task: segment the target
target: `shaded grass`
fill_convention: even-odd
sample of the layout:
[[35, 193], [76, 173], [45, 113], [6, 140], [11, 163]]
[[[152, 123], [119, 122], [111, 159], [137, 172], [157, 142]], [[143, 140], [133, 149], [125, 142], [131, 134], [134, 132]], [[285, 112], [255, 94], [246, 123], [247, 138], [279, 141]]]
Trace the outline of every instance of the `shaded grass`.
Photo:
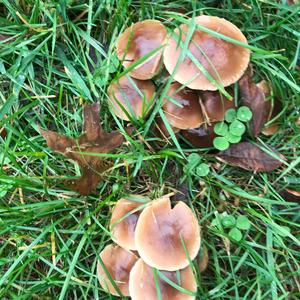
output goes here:
[[[0, 6], [0, 34], [10, 36], [9, 43], [0, 41], [0, 126], [4, 126], [9, 134], [0, 142], [0, 297], [12, 299], [109, 299], [100, 287], [96, 275], [96, 262], [99, 253], [109, 241], [110, 235], [107, 231], [111, 208], [117, 199], [129, 193], [147, 194], [152, 199], [179, 188], [186, 192], [185, 199], [196, 213], [203, 231], [203, 242], [208, 248], [210, 257], [208, 270], [196, 278], [200, 284], [197, 299], [296, 299], [300, 298], [299, 205], [286, 202], [279, 194], [287, 186], [293, 189], [299, 188], [299, 75], [299, 6], [289, 7], [282, 1], [163, 1], [117, 1], [58, 2], [24, 1], [16, 2], [3, 0]], [[115, 118], [108, 109], [106, 89], [110, 82], [122, 74], [123, 69], [116, 58], [114, 47], [117, 38], [122, 31], [133, 22], [148, 18], [160, 19], [171, 30], [182, 21], [182, 16], [173, 13], [179, 9], [188, 16], [204, 13], [224, 17], [236, 24], [245, 34], [254, 50], [251, 58], [255, 71], [255, 80], [266, 79], [272, 83], [273, 97], [282, 100], [284, 112], [280, 120], [280, 130], [272, 137], [260, 137], [261, 141], [279, 150], [287, 159], [287, 164], [271, 173], [254, 174], [216, 162], [213, 157], [204, 158], [211, 166], [211, 173], [204, 179], [189, 177], [180, 183], [186, 154], [197, 151], [179, 143], [164, 144], [161, 149], [154, 152], [136, 135], [113, 156], [114, 166], [106, 174], [96, 193], [88, 197], [81, 197], [59, 185], [62, 179], [79, 175], [79, 169], [72, 161], [67, 161], [47, 148], [45, 142], [38, 131], [38, 124], [74, 137], [80, 135], [82, 123], [82, 103], [100, 101], [103, 125], [106, 130], [117, 128], [123, 129], [124, 124]], [[218, 211], [225, 211], [235, 216], [245, 214], [250, 219], [252, 226], [240, 243], [229, 242], [226, 232], [209, 226]], [[159, 100], [147, 121], [138, 123], [140, 135], [152, 146], [157, 145], [150, 129], [157, 112], [164, 118]], [[170, 81], [157, 90], [161, 101]]]

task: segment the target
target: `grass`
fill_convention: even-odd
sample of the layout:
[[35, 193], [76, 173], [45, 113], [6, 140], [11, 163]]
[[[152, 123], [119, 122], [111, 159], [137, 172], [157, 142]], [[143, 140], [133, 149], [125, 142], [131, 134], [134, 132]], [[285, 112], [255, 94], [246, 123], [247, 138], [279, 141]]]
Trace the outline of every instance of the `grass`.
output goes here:
[[[185, 198], [196, 214], [202, 227], [203, 241], [209, 252], [209, 266], [205, 272], [196, 276], [199, 286], [197, 299], [300, 299], [300, 219], [299, 204], [287, 202], [279, 195], [287, 186], [292, 189], [299, 189], [299, 144], [300, 140], [299, 125], [299, 63], [300, 41], [299, 21], [300, 6], [287, 6], [285, 1], [252, 0], [242, 1], [184, 1], [139, 1], [115, 0], [64, 1], [3, 0], [0, 4], [0, 34], [9, 36], [9, 42], [0, 42], [0, 126], [5, 127], [8, 133], [6, 138], [0, 140], [0, 299], [109, 299], [97, 282], [96, 263], [100, 252], [111, 238], [107, 230], [111, 209], [117, 199], [129, 193], [137, 193], [154, 198], [177, 189], [187, 192]], [[252, 50], [252, 61], [256, 80], [266, 79], [273, 85], [273, 98], [279, 98], [285, 108], [280, 121], [280, 130], [271, 137], [260, 136], [260, 141], [278, 149], [287, 159], [283, 167], [271, 173], [255, 174], [217, 162], [214, 158], [206, 157], [205, 161], [211, 165], [211, 173], [203, 179], [188, 177], [180, 183], [186, 155], [195, 151], [205, 155], [205, 150], [195, 150], [177, 141], [173, 133], [171, 142], [154, 151], [147, 145], [156, 145], [150, 129], [156, 113], [166, 120], [161, 109], [161, 101], [170, 81], [157, 92], [158, 100], [147, 121], [137, 123], [141, 139], [134, 135], [112, 158], [115, 164], [98, 187], [97, 192], [85, 198], [64, 189], [60, 179], [79, 176], [79, 167], [50, 150], [38, 130], [38, 125], [50, 128], [74, 137], [81, 133], [83, 103], [100, 101], [102, 122], [105, 129], [123, 128], [124, 124], [113, 116], [108, 108], [107, 87], [111, 81], [124, 72], [116, 57], [114, 46], [119, 34], [134, 21], [150, 18], [161, 20], [171, 31], [184, 18], [175, 12], [183, 9], [187, 17], [203, 13], [224, 17], [237, 25], [247, 37]], [[235, 216], [246, 215], [253, 224], [240, 243], [230, 242], [226, 232], [209, 226], [217, 213], [224, 211]]]

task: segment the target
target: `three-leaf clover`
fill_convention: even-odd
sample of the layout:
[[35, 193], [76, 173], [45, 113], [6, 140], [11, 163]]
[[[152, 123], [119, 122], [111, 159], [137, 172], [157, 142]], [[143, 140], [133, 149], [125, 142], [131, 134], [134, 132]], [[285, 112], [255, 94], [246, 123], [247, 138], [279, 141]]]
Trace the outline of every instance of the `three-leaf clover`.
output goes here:
[[225, 213], [224, 213], [220, 215], [218, 214], [214, 220], [211, 222], [212, 226], [222, 227], [228, 230], [228, 235], [230, 239], [236, 242], [242, 241], [243, 235], [242, 231], [250, 229], [251, 225], [250, 221], [249, 220], [246, 216], [241, 215], [237, 218], [236, 218], [232, 215], [228, 215], [226, 211]]
[[242, 234], [240, 230], [235, 227], [231, 229], [228, 234], [231, 239], [237, 242], [241, 241], [242, 237]]
[[250, 109], [246, 106], [243, 106], [239, 108], [237, 112], [237, 119], [243, 122], [247, 122], [251, 120], [252, 118], [252, 113]]
[[213, 143], [214, 147], [219, 150], [223, 151], [229, 148], [230, 144], [239, 143], [241, 140], [243, 134], [245, 133], [246, 129], [245, 123], [251, 120], [252, 116], [251, 110], [245, 106], [241, 106], [237, 111], [233, 108], [227, 110], [225, 114], [225, 121], [216, 123], [214, 126], [214, 132], [219, 136], [214, 138]]
[[213, 143], [214, 147], [219, 150], [221, 151], [225, 150], [229, 148], [229, 143], [225, 137], [216, 137], [215, 139], [214, 137]]
[[185, 167], [184, 168], [184, 172], [188, 175], [193, 174], [201, 177], [206, 176], [209, 174], [209, 166], [205, 163], [201, 163], [202, 158], [201, 157], [200, 155], [196, 153], [191, 153], [193, 154], [190, 154], [187, 160], [188, 161]]
[[250, 228], [251, 224], [249, 220], [246, 216], [241, 215], [237, 218], [236, 225], [237, 227], [242, 230], [248, 230]]

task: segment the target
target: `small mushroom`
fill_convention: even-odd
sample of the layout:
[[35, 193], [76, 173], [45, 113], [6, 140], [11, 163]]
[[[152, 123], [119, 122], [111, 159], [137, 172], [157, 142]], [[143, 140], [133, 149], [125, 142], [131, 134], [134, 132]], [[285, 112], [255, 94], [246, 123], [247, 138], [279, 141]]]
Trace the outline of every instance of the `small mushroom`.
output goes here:
[[[204, 90], [218, 90], [217, 85], [206, 75], [204, 70], [220, 85], [225, 87], [230, 85], [237, 81], [242, 76], [248, 65], [250, 58], [250, 50], [241, 46], [216, 37], [199, 29], [195, 30], [189, 43], [187, 55], [175, 70], [178, 61], [182, 53], [182, 48], [189, 30], [189, 25], [183, 23], [180, 27], [175, 29], [172, 36], [170, 37], [164, 50], [163, 59], [168, 72], [173, 75], [174, 79], [180, 83], [185, 84], [191, 89]], [[196, 24], [207, 28], [225, 36], [246, 44], [247, 40], [241, 31], [233, 24], [225, 19], [211, 16], [203, 15], [195, 18]]]
[[[133, 195], [128, 198], [123, 198], [118, 200], [112, 212], [110, 223], [110, 229], [113, 235], [114, 242], [126, 249], [132, 250], [136, 250], [134, 235], [136, 224], [143, 207], [142, 206], [147, 202], [147, 198], [137, 195]], [[137, 201], [133, 200], [136, 198]]]
[[198, 96], [196, 92], [192, 90], [187, 88], [183, 88], [179, 83], [174, 83], [170, 85], [169, 89], [166, 94], [166, 98], [164, 100], [163, 109], [165, 113], [167, 119], [172, 126], [176, 128], [182, 129], [186, 129], [195, 128], [204, 123], [204, 119], [199, 101]]
[[[117, 245], [110, 244], [104, 248], [104, 250], [100, 253], [100, 257], [102, 260], [107, 270], [116, 284], [123, 296], [129, 296], [129, 274], [131, 270], [138, 258], [136, 255], [131, 252], [124, 249]], [[97, 267], [97, 273], [100, 284], [104, 290], [115, 296], [121, 296], [116, 290], [110, 280], [102, 266], [100, 262], [98, 262]]]
[[111, 83], [108, 88], [109, 102], [111, 108], [116, 115], [120, 118], [124, 120], [129, 121], [129, 116], [139, 118], [144, 116], [149, 111], [153, 104], [153, 99], [155, 92], [155, 88], [154, 84], [150, 81], [143, 81], [131, 78], [127, 74], [115, 82]]
[[194, 146], [200, 148], [205, 148], [212, 147], [213, 145], [213, 141], [216, 136], [214, 132], [213, 126], [207, 126], [203, 124], [198, 127], [198, 128], [186, 130], [182, 130], [181, 133], [184, 138]]
[[[160, 47], [164, 42], [167, 34], [167, 30], [161, 22], [156, 20], [146, 20], [144, 21], [135, 23], [130, 27], [125, 30], [118, 41], [116, 48], [118, 57], [122, 62], [124, 67], [128, 67], [139, 59], [146, 55], [150, 52]], [[162, 49], [160, 49], [128, 73], [129, 75], [137, 79], [143, 80], [150, 79], [156, 75], [160, 69], [161, 63]]]
[[[154, 300], [158, 299], [156, 286], [154, 278], [153, 269], [149, 266], [141, 259], [139, 259], [131, 270], [129, 284], [129, 289], [132, 300]], [[190, 292], [196, 293], [197, 289], [197, 284], [193, 273], [190, 267], [188, 267], [178, 272], [174, 272], [160, 271], [162, 274], [174, 283], [184, 289]], [[180, 291], [172, 286], [158, 276], [157, 276], [161, 294], [161, 299], [166, 300], [190, 300], [195, 299], [195, 296], [189, 295]]]
[[217, 91], [202, 91], [200, 94], [200, 102], [202, 106], [202, 110], [204, 115], [207, 119], [208, 123], [214, 122], [223, 121], [225, 116], [226, 111], [231, 108], [235, 108], [235, 104], [234, 99], [230, 100], [223, 96]]
[[[200, 245], [200, 228], [197, 220], [192, 211], [184, 202], [180, 201], [171, 209], [170, 197], [165, 196], [151, 202], [142, 212], [137, 223], [135, 234], [135, 239], [137, 250], [140, 256], [147, 264], [160, 270], [173, 271], [187, 267], [189, 263], [189, 258], [193, 260], [197, 255]], [[188, 257], [186, 252], [188, 252]]]

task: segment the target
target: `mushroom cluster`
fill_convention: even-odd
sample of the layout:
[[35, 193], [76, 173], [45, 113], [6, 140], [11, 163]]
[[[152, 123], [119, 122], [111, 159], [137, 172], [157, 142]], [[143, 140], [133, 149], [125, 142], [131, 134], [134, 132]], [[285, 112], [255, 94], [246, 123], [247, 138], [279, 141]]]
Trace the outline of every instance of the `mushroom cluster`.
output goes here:
[[[144, 118], [155, 103], [156, 93], [162, 89], [150, 80], [155, 79], [164, 66], [168, 73], [168, 87], [164, 94], [162, 108], [170, 126], [175, 133], [181, 131], [183, 137], [193, 145], [199, 147], [210, 147], [214, 138], [213, 123], [222, 121], [227, 110], [235, 106], [232, 85], [239, 80], [247, 68], [250, 60], [250, 54], [245, 36], [234, 24], [222, 18], [212, 16], [203, 15], [188, 20], [170, 33], [161, 22], [156, 20], [147, 20], [135, 23], [124, 31], [117, 42], [116, 49], [117, 55], [125, 69], [125, 75], [114, 80], [108, 88], [109, 102], [112, 111], [120, 118], [126, 121], [133, 121], [140, 118]], [[167, 138], [168, 132], [162, 119], [157, 119], [157, 126], [162, 136]], [[191, 28], [196, 29], [191, 32]]]
[[116, 296], [129, 296], [134, 300], [146, 299], [153, 300], [157, 299], [158, 289], [161, 294], [161, 299], [195, 299], [197, 286], [191, 262], [197, 257], [200, 247], [200, 229], [197, 219], [190, 208], [183, 202], [179, 201], [174, 207], [171, 206], [170, 195], [166, 195], [153, 201], [137, 195], [119, 199], [113, 209], [110, 224], [110, 229], [114, 243], [109, 245], [100, 253], [97, 269], [99, 281], [103, 289]]

